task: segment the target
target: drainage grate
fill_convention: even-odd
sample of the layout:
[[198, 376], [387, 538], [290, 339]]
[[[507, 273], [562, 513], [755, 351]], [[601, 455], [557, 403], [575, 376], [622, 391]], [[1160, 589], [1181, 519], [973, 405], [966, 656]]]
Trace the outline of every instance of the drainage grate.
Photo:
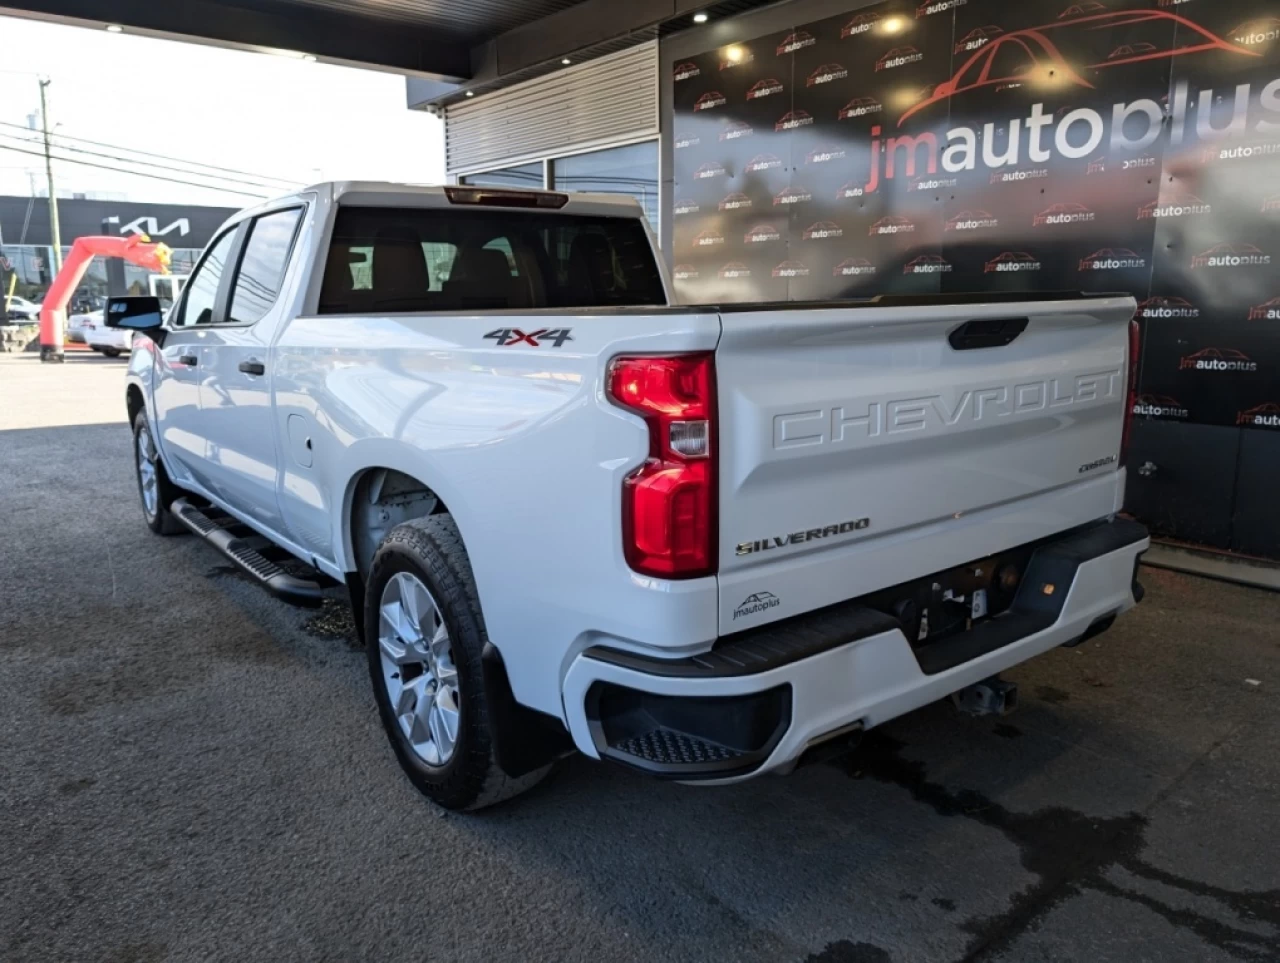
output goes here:
[[691, 764], [726, 761], [742, 756], [742, 752], [710, 742], [688, 734], [664, 728], [657, 728], [648, 732], [631, 736], [613, 747], [619, 751], [652, 762], [666, 765]]

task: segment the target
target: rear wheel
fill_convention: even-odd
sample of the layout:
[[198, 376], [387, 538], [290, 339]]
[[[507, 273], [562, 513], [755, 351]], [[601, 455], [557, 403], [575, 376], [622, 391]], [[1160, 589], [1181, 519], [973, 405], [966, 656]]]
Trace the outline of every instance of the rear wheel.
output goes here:
[[185, 531], [184, 526], [170, 513], [169, 506], [182, 493], [170, 480], [158, 452], [144, 410], [139, 410], [134, 419], [134, 443], [135, 465], [140, 497], [145, 519], [149, 528], [157, 534], [170, 535]]
[[550, 765], [516, 779], [509, 778], [496, 763], [494, 720], [486, 697], [481, 659], [487, 636], [467, 555], [454, 521], [448, 515], [436, 515], [400, 524], [388, 534], [375, 554], [366, 592], [365, 634], [369, 667], [381, 720], [401, 767], [415, 786], [435, 803], [452, 810], [474, 810], [495, 804], [534, 786], [550, 769]]
[[117, 358], [122, 354], [122, 350], [115, 348], [103, 348], [101, 353], [110, 358]]

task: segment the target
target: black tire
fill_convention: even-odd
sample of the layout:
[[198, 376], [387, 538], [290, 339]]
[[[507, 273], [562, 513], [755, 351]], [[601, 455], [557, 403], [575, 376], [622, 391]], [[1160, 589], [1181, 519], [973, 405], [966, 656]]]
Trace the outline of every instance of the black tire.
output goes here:
[[141, 505], [146, 523], [154, 533], [165, 536], [183, 533], [187, 530], [170, 511], [168, 506], [184, 492], [171, 482], [153, 441], [151, 445], [153, 457], [146, 459], [154, 467], [158, 493], [158, 498], [154, 512], [149, 509], [144, 492], [142, 472], [139, 454], [143, 431], [149, 439], [152, 432], [144, 410], [140, 410], [134, 418], [133, 431], [133, 447], [135, 471]]
[[110, 358], [116, 358], [120, 357], [122, 353], [121, 349], [111, 348], [103, 348], [101, 353]]
[[[493, 716], [487, 703], [483, 678], [482, 655], [488, 638], [467, 553], [452, 517], [442, 514], [404, 522], [389, 532], [375, 553], [365, 595], [365, 636], [370, 674], [381, 721], [401, 767], [415, 787], [436, 804], [451, 810], [479, 810], [529, 790], [548, 773], [550, 765], [513, 780], [497, 764], [493, 749], [495, 739]], [[443, 618], [458, 676], [459, 713], [458, 734], [452, 755], [441, 766], [432, 766], [415, 752], [394, 714], [384, 677], [379, 638], [381, 597], [392, 577], [401, 572], [412, 573], [426, 586]]]

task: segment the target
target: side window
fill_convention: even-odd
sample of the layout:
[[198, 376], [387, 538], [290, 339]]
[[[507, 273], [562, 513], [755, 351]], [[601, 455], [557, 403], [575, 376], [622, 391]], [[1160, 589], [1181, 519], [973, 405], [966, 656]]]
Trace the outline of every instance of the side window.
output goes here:
[[174, 322], [176, 326], [188, 326], [211, 323], [220, 283], [237, 230], [234, 226], [216, 240], [193, 275], [188, 281], [185, 289], [186, 297]]
[[294, 208], [260, 216], [253, 221], [236, 276], [227, 319], [228, 323], [255, 323], [263, 317], [274, 303], [279, 293], [296, 231], [302, 212], [302, 208]]

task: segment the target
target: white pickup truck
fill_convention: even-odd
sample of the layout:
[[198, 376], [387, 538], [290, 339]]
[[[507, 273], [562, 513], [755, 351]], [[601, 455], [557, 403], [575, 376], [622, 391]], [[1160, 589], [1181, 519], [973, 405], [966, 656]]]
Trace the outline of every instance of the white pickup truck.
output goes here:
[[670, 779], [722, 783], [789, 769], [868, 728], [961, 690], [999, 701], [999, 671], [1101, 631], [1142, 596], [1135, 570], [1149, 539], [1142, 526], [1119, 517], [1133, 380], [1132, 299], [1116, 296], [893, 297], [833, 304], [677, 306], [641, 209], [627, 198], [471, 188], [333, 182], [234, 216], [218, 233], [167, 317], [153, 298], [113, 299], [107, 323], [137, 331], [126, 387], [143, 511], [154, 532], [196, 531], [281, 598], [312, 605], [345, 581], [363, 636], [380, 717], [401, 765], [418, 788], [445, 808], [479, 808], [523, 790], [572, 749]]

